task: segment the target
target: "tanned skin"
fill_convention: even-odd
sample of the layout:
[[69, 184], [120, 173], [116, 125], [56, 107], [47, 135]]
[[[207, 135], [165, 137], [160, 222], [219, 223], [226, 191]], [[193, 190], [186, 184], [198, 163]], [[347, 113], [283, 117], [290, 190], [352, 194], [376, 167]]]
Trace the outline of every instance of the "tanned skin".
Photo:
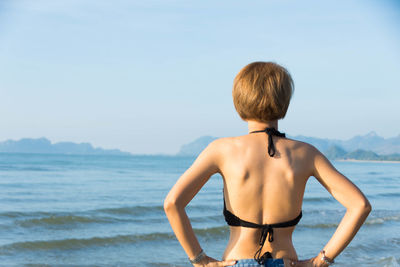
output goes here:
[[[333, 259], [340, 254], [353, 238], [371, 211], [370, 203], [360, 190], [348, 179], [334, 168], [330, 162], [314, 147], [309, 144], [286, 138], [273, 137], [276, 153], [274, 157], [269, 157], [267, 152], [268, 140], [266, 133], [254, 133], [236, 137], [218, 139], [211, 143], [198, 157], [190, 168], [180, 177], [167, 196], [164, 202], [165, 211], [175, 235], [190, 259], [194, 259], [200, 252], [201, 247], [195, 235], [185, 209], [188, 204], [213, 174], [220, 173], [223, 179], [224, 187], [224, 193], [227, 209], [241, 219], [259, 224], [270, 224], [292, 220], [298, 216], [302, 208], [303, 197], [306, 184], [309, 178], [315, 179], [339, 202], [346, 208], [346, 212], [332, 237], [323, 248], [316, 248], [316, 252], [324, 250], [326, 257]], [[230, 227], [230, 238], [221, 261], [205, 256], [202, 261], [194, 266], [226, 266], [235, 264], [236, 260], [249, 258], [253, 258], [259, 246], [260, 229], [241, 227]], [[298, 266], [302, 267], [313, 266], [323, 267], [328, 266], [321, 258], [321, 253], [308, 260], [299, 260], [292, 242], [294, 227], [274, 228], [274, 242], [265, 242], [262, 252], [270, 251], [274, 258], [283, 258], [286, 266]], [[272, 127], [278, 129], [277, 120], [267, 123], [255, 121], [247, 121], [249, 132]]]

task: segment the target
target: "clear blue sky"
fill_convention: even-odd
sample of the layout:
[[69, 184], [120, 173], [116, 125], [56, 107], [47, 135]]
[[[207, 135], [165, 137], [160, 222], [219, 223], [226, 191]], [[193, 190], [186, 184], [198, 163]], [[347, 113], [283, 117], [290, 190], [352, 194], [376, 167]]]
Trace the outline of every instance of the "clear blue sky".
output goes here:
[[169, 1], [41, 0], [35, 1], [1, 0], [0, 8], [0, 140], [45, 136], [54, 142], [62, 141], [87, 142], [106, 148], [117, 148], [134, 153], [176, 153], [181, 145], [204, 135], [229, 136], [245, 134], [248, 127], [239, 118], [234, 109], [231, 97], [232, 80], [241, 67], [252, 61], [274, 61], [287, 67], [294, 79], [296, 87], [294, 96], [286, 118], [280, 122], [280, 129], [291, 135], [299, 134], [316, 137], [345, 139], [373, 131], [386, 138], [400, 135], [400, 4], [393, 0], [377, 0], [277, 1]]

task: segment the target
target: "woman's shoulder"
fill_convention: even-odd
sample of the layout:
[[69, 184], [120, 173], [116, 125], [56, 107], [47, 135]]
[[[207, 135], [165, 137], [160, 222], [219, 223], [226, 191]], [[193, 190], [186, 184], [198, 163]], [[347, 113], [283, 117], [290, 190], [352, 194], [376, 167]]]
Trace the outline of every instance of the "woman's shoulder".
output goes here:
[[318, 155], [322, 153], [313, 145], [306, 142], [297, 140], [290, 138], [286, 138], [288, 147], [289, 149], [298, 153], [301, 154], [302, 157], [306, 156], [309, 159], [311, 159]]
[[227, 149], [231, 148], [235, 146], [239, 146], [241, 143], [241, 136], [236, 136], [238, 137], [224, 137], [218, 138], [209, 143], [209, 145], [208, 146], [213, 148], [221, 150], [222, 149]]
[[233, 136], [231, 137], [224, 137], [218, 138], [209, 143], [207, 147], [208, 150], [217, 151], [219, 152], [219, 154], [229, 155], [233, 153], [235, 154], [247, 146], [246, 136]]

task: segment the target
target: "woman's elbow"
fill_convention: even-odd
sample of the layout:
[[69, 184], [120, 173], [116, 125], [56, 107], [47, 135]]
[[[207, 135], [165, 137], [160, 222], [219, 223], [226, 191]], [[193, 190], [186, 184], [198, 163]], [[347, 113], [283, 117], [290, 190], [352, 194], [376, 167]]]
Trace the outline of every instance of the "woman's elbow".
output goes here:
[[170, 198], [172, 197], [167, 196], [164, 201], [164, 204], [163, 205], [165, 213], [167, 213], [173, 209], [175, 207], [176, 207], [175, 201], [172, 199]]
[[365, 214], [368, 215], [372, 210], [372, 206], [368, 200], [369, 199], [365, 199], [365, 202], [364, 200], [362, 208]]
[[368, 216], [372, 209], [372, 207], [370, 203], [367, 198], [364, 198], [358, 202], [357, 208], [359, 212], [365, 216]]
[[165, 198], [164, 203], [164, 210], [167, 214], [171, 212], [175, 211], [180, 208], [179, 207], [178, 199], [176, 198], [172, 195], [169, 195]]

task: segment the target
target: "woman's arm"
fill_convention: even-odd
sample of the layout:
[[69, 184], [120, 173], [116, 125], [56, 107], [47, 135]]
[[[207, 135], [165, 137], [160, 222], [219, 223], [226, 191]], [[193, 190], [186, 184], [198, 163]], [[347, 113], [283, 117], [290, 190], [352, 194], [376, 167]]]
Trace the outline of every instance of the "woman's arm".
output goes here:
[[[208, 146], [198, 157], [189, 169], [180, 177], [167, 196], [164, 202], [164, 209], [175, 235], [190, 259], [195, 258], [201, 251], [201, 247], [195, 235], [188, 217], [185, 211], [187, 205], [199, 191], [212, 175], [219, 172], [220, 156], [219, 141], [217, 140], [208, 145]], [[219, 262], [209, 257], [205, 257], [201, 264], [206, 264], [210, 262], [214, 262], [215, 266], [222, 266], [236, 263], [234, 262]]]
[[346, 212], [332, 237], [323, 249], [325, 252], [327, 257], [332, 259], [339, 255], [342, 251], [350, 242], [358, 231], [361, 226], [364, 222], [371, 210], [371, 206], [368, 200], [360, 190], [349, 180], [335, 169], [329, 161], [318, 151], [314, 159], [314, 172], [313, 176], [328, 190], [330, 194], [346, 208]]
[[[327, 190], [332, 196], [346, 208], [346, 212], [332, 237], [322, 250], [325, 251], [326, 258], [333, 259], [339, 255], [350, 242], [358, 231], [361, 226], [364, 222], [371, 210], [371, 206], [368, 200], [356, 185], [355, 185], [343, 175], [335, 169], [333, 165], [317, 150], [315, 149], [313, 160], [313, 175]], [[328, 265], [321, 260], [322, 254], [321, 252], [317, 257], [308, 261], [314, 264], [310, 266], [326, 266]], [[297, 265], [300, 266], [309, 266], [307, 265]]]

